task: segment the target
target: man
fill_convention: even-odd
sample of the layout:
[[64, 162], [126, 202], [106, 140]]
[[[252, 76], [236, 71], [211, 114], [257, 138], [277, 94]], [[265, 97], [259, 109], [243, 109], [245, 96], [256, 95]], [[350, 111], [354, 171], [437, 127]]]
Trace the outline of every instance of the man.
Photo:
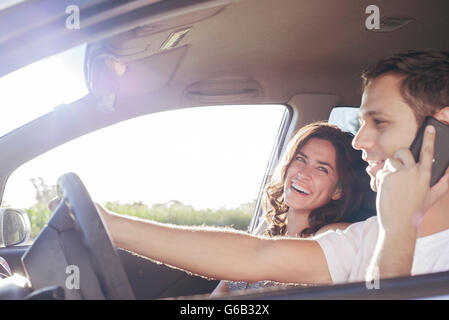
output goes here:
[[413, 51], [386, 59], [364, 72], [364, 88], [360, 113], [361, 127], [353, 142], [354, 147], [363, 151], [363, 159], [369, 163], [367, 170], [371, 178], [371, 187], [377, 191], [377, 216], [351, 226], [343, 232], [330, 231], [312, 239], [267, 239], [242, 233], [216, 229], [176, 227], [117, 215], [100, 208], [115, 245], [142, 255], [202, 276], [219, 279], [251, 281], [268, 280], [290, 283], [322, 283], [370, 280], [374, 277], [384, 278], [449, 270], [449, 211], [449, 169], [434, 187], [429, 188], [430, 172], [432, 166], [434, 134], [432, 130], [426, 130], [419, 162], [415, 163], [413, 157], [408, 149], [425, 116], [430, 115], [449, 125], [449, 53], [441, 51]]

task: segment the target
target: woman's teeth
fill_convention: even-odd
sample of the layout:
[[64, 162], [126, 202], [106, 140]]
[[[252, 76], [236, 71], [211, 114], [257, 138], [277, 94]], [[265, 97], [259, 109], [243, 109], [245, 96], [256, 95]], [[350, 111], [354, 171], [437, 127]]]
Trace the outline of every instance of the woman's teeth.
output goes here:
[[308, 191], [298, 185], [294, 183], [292, 183], [292, 187], [297, 191], [304, 194], [309, 195], [310, 193], [310, 191]]

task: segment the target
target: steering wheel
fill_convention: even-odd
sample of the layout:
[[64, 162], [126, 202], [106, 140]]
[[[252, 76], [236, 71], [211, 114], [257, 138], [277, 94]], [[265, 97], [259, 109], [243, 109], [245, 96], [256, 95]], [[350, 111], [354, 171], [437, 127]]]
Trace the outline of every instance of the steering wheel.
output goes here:
[[103, 293], [107, 299], [135, 299], [134, 294], [119, 256], [106, 228], [102, 218], [80, 178], [75, 173], [67, 173], [60, 177], [57, 183], [59, 196], [74, 216], [78, 226], [84, 244], [87, 249], [92, 265], [94, 271], [100, 283]]

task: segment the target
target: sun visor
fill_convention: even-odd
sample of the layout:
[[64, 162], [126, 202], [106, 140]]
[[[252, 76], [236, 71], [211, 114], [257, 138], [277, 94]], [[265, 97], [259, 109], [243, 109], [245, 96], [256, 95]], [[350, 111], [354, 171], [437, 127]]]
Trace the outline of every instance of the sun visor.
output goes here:
[[[179, 44], [182, 45], [188, 44], [188, 41], [179, 42], [193, 29], [195, 24], [205, 20], [218, 14], [229, 4], [230, 0], [220, 0], [218, 1], [211, 1], [203, 3], [166, 14], [159, 15], [157, 14], [148, 19], [146, 23], [129, 31], [115, 36], [103, 42], [103, 46], [115, 56], [120, 57], [122, 61], [127, 61], [141, 59], [159, 53], [166, 49], [163, 44], [171, 43], [177, 45], [169, 47], [170, 49]], [[175, 38], [174, 42], [171, 40]]]
[[90, 91], [97, 99], [99, 107], [106, 111], [114, 111], [117, 97], [150, 93], [159, 90], [167, 85], [187, 50], [189, 46], [183, 46], [175, 49], [169, 50], [138, 60], [125, 62], [104, 50], [105, 49], [94, 50], [90, 47], [89, 59], [85, 66], [85, 73], [87, 85]]
[[120, 94], [125, 96], [139, 94], [148, 93], [156, 91], [167, 85], [178, 67], [188, 49], [188, 46], [183, 46], [178, 48], [166, 51], [143, 59], [137, 60], [127, 64], [127, 69], [125, 74], [120, 79]]
[[191, 4], [181, 8], [163, 12], [156, 12], [137, 27], [99, 42], [89, 44], [87, 48], [85, 67], [85, 74], [87, 86], [92, 94], [97, 98], [99, 107], [106, 111], [114, 111], [116, 103], [117, 96], [124, 97], [135, 95], [148, 94], [160, 90], [168, 84], [188, 49], [190, 44], [189, 36], [195, 24], [218, 14], [233, 0], [213, 0], [215, 1], [199, 2], [191, 1]]

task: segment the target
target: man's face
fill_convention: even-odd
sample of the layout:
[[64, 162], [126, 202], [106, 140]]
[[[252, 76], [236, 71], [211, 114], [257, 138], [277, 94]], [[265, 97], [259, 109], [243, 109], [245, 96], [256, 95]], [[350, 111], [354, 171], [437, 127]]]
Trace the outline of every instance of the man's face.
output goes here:
[[362, 159], [368, 162], [367, 171], [371, 178], [371, 188], [376, 192], [376, 174], [383, 166], [386, 159], [393, 156], [396, 151], [402, 148], [409, 148], [414, 139], [418, 129], [415, 116], [410, 106], [405, 102], [400, 93], [401, 76], [396, 75], [383, 75], [371, 82], [366, 88], [363, 94], [359, 115], [361, 126], [353, 141], [353, 146], [355, 149], [362, 150]]

